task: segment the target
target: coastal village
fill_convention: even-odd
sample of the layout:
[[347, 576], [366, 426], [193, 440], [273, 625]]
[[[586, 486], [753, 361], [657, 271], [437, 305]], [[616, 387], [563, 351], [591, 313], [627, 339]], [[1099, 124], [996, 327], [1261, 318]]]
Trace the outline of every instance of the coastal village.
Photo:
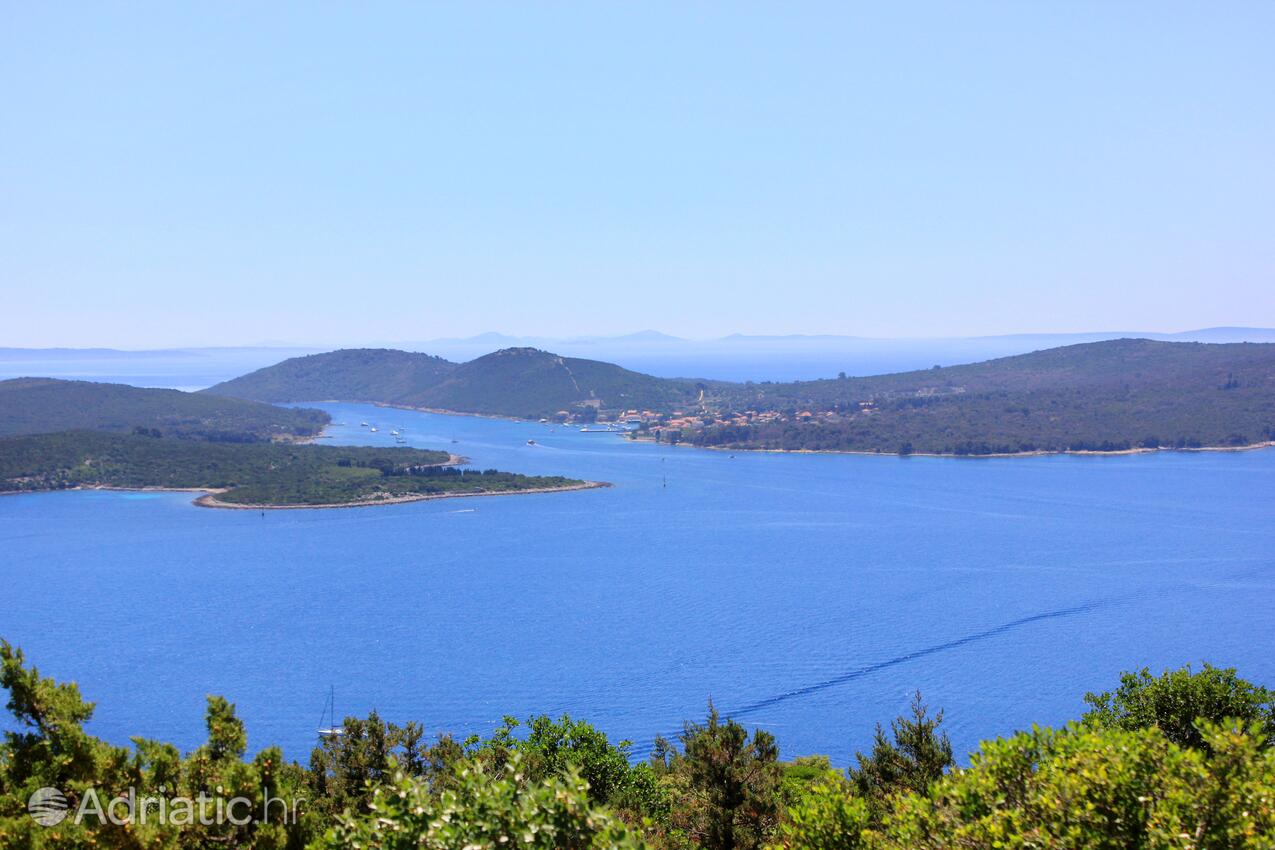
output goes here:
[[569, 409], [558, 410], [552, 419], [558, 423], [579, 426], [584, 430], [598, 424], [606, 430], [625, 430], [631, 439], [669, 443], [698, 442], [696, 437], [712, 431], [715, 443], [746, 440], [763, 428], [774, 430], [775, 426], [813, 427], [828, 426], [833, 428], [880, 413], [883, 407], [905, 399], [929, 401], [948, 396], [966, 394], [966, 387], [959, 385], [926, 385], [913, 388], [885, 390], [861, 399], [845, 398], [800, 404], [789, 401], [785, 406], [768, 407], [761, 405], [740, 410], [734, 409], [729, 401], [707, 397], [702, 390], [696, 402], [664, 411], [645, 408], [610, 409], [602, 399], [594, 397], [578, 402]]
[[697, 412], [678, 409], [667, 412], [632, 409], [612, 413], [594, 405], [587, 407], [588, 413], [582, 416], [580, 411], [559, 410], [555, 417], [556, 421], [566, 424], [578, 424], [585, 427], [593, 423], [625, 428], [632, 439], [646, 439], [673, 444], [690, 440], [694, 433], [711, 428], [744, 428], [793, 422], [800, 425], [815, 424], [819, 422], [838, 423], [863, 415], [870, 415], [878, 409], [875, 401], [862, 401], [847, 409], [816, 411], [807, 409], [790, 411], [766, 410], [752, 410], [723, 412], [713, 411], [705, 407]]

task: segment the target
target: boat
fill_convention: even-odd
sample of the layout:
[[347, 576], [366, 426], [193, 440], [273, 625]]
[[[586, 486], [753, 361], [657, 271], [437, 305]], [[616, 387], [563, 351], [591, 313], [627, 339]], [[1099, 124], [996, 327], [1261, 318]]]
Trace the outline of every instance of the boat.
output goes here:
[[396, 436], [396, 437], [400, 435], [400, 432], [397, 430], [393, 430], [390, 432], [392, 436]]
[[379, 430], [375, 427], [371, 427], [370, 430], [370, 432], [376, 432]]
[[536, 441], [533, 439], [529, 439], [525, 442], [528, 446], [532, 446], [536, 445]]
[[367, 427], [368, 425], [368, 423], [364, 421], [365, 422], [361, 422], [360, 425], [362, 427]]
[[330, 686], [330, 692], [322, 712], [317, 733], [322, 740], [338, 738], [344, 734], [344, 728], [335, 724], [335, 709], [334, 686]]

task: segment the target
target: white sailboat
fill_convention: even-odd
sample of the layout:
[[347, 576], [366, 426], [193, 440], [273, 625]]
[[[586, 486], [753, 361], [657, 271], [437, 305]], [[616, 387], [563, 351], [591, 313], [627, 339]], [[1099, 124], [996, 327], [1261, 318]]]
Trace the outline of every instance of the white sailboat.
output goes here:
[[334, 686], [330, 686], [330, 692], [322, 713], [317, 733], [321, 739], [330, 739], [339, 737], [344, 734], [343, 726], [335, 725], [335, 709]]

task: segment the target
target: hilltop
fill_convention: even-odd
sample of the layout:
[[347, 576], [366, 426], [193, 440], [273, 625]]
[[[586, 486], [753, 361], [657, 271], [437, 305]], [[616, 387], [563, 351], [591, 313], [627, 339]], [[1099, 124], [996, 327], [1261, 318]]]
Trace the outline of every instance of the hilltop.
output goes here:
[[343, 349], [335, 351], [291, 358], [211, 387], [203, 392], [204, 396], [223, 396], [265, 402], [292, 402], [333, 400], [396, 403], [440, 382], [458, 368], [457, 364], [429, 355], [390, 349]]
[[563, 410], [592, 417], [584, 411], [622, 410], [636, 408], [670, 409], [693, 402], [698, 394], [694, 382], [653, 377], [601, 361], [563, 357], [532, 348], [512, 348], [498, 351], [458, 366], [445, 380], [412, 396], [408, 404], [420, 407], [531, 418], [552, 416]]
[[127, 432], [139, 429], [182, 438], [234, 442], [249, 442], [312, 437], [318, 434], [331, 418], [319, 410], [283, 408], [258, 402], [164, 389], [149, 389], [125, 385], [39, 378], [19, 378], [0, 382], [0, 437], [72, 430]]
[[946, 454], [978, 454], [1149, 448], [1235, 447], [1275, 440], [1275, 344], [1251, 343], [1217, 344], [1118, 339], [1072, 345], [964, 365], [882, 375], [781, 383], [726, 382], [658, 378], [599, 361], [564, 357], [531, 348], [505, 349], [463, 364], [392, 350], [337, 352], [290, 360], [208, 389], [207, 393], [293, 401], [333, 398], [470, 413], [592, 421], [630, 418], [637, 411], [639, 434], [653, 439], [741, 449], [803, 449]]
[[410, 407], [528, 418], [549, 417], [563, 410], [588, 417], [596, 411], [638, 408], [671, 409], [694, 402], [700, 390], [694, 381], [658, 378], [599, 361], [560, 356], [532, 348], [506, 348], [460, 365], [429, 355], [386, 349], [343, 350], [290, 359], [204, 390], [206, 394], [279, 402], [324, 400], [367, 401]]

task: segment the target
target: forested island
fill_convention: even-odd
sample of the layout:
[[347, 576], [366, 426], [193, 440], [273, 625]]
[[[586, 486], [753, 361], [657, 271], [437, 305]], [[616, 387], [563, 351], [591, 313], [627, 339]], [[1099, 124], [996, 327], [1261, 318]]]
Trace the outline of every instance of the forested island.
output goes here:
[[[0, 845], [31, 850], [77, 847], [117, 850], [231, 847], [243, 850], [384, 850], [522, 847], [536, 850], [946, 850], [953, 848], [1158, 848], [1184, 850], [1272, 850], [1275, 839], [1275, 694], [1225, 668], [1124, 673], [1111, 691], [1085, 695], [1089, 710], [1065, 727], [1029, 729], [986, 741], [959, 767], [940, 712], [931, 712], [917, 693], [909, 712], [877, 730], [872, 747], [845, 766], [815, 754], [784, 760], [778, 739], [763, 729], [749, 729], [712, 707], [673, 739], [656, 738], [648, 760], [634, 760], [629, 741], [615, 743], [587, 721], [538, 715], [522, 723], [510, 716], [488, 737], [427, 736], [421, 722], [349, 717], [320, 735], [304, 766], [269, 746], [248, 757], [248, 732], [232, 704], [219, 695], [206, 698], [207, 742], [185, 755], [172, 744], [141, 738], [119, 747], [84, 731], [95, 710], [74, 685], [41, 676], [18, 649], [0, 640], [0, 685], [8, 691], [10, 719], [0, 749]], [[179, 819], [180, 801], [201, 800], [198, 818]], [[120, 795], [115, 821], [94, 814]]]
[[181, 489], [214, 491], [214, 495], [196, 501], [211, 507], [303, 507], [368, 505], [452, 496], [579, 489], [598, 485], [557, 476], [527, 476], [493, 470], [467, 470], [455, 465], [461, 460], [443, 452], [402, 447], [384, 448], [255, 443], [235, 444], [169, 439], [144, 435], [78, 431], [0, 439], [0, 492], [23, 492], [91, 487], [123, 489]]
[[196, 503], [211, 507], [263, 508], [360, 506], [448, 497], [543, 492], [589, 488], [603, 485], [557, 476], [528, 476], [494, 470], [467, 469], [448, 452], [402, 447], [351, 447], [304, 444], [330, 420], [327, 413], [200, 394], [51, 379], [19, 379], [0, 383], [0, 436], [0, 451], [0, 494], [82, 488], [208, 490]]
[[739, 383], [655, 378], [596, 361], [562, 357], [532, 349], [507, 349], [460, 365], [422, 354], [388, 350], [348, 350], [291, 359], [208, 389], [206, 393], [266, 401], [353, 400], [409, 407], [577, 423], [622, 422], [637, 437], [665, 442], [735, 449], [847, 451], [908, 454], [972, 455], [1252, 447], [1275, 441], [1275, 345], [1182, 343], [1121, 339], [1063, 347], [967, 365], [885, 375], [784, 383]]

